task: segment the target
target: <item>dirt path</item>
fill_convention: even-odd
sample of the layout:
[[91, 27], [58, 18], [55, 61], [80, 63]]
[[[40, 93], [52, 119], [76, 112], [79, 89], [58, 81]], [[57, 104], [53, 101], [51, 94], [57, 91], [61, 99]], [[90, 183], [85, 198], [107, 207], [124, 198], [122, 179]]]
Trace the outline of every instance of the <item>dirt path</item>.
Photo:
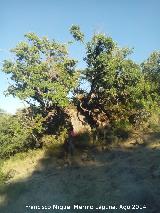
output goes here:
[[[27, 170], [26, 173], [26, 177], [16, 178], [16, 175], [0, 192], [1, 201], [0, 212], [7, 213], [43, 212], [127, 212], [139, 212], [158, 213], [160, 208], [160, 169], [159, 165], [160, 159], [160, 150], [158, 146], [152, 147], [135, 145], [130, 147], [117, 147], [101, 152], [94, 149], [89, 151], [87, 150], [80, 151], [74, 158], [69, 161], [64, 162], [62, 159], [58, 159], [52, 156], [44, 156], [37, 161], [33, 171], [27, 177]], [[71, 210], [29, 210], [31, 209], [25, 205], [36, 205], [41, 207], [50, 205], [67, 205], [71, 206]], [[104, 204], [107, 208], [108, 205], [116, 206], [118, 210], [109, 210], [103, 211], [99, 209], [89, 210], [74, 210], [73, 205], [94, 205], [94, 208]], [[118, 205], [146, 205], [147, 209], [137, 210], [120, 210]]]

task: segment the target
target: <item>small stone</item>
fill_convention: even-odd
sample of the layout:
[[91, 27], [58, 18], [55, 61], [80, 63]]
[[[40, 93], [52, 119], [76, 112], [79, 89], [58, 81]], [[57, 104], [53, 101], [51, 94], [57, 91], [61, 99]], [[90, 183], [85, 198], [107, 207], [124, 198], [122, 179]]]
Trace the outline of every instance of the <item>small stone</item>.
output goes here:
[[138, 143], [136, 144], [144, 144], [144, 140], [141, 138], [137, 138], [136, 142]]

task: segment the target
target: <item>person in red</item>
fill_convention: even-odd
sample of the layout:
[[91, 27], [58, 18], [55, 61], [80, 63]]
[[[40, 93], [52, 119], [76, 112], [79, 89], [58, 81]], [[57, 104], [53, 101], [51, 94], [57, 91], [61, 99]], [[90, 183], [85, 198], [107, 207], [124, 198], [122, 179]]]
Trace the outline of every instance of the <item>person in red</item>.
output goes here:
[[70, 135], [73, 139], [76, 135], [75, 132], [72, 126], [70, 129]]
[[65, 142], [65, 149], [68, 155], [69, 153], [72, 157], [74, 154], [75, 146], [74, 145], [74, 141], [75, 133], [73, 127], [71, 126], [68, 130], [68, 137], [66, 141]]

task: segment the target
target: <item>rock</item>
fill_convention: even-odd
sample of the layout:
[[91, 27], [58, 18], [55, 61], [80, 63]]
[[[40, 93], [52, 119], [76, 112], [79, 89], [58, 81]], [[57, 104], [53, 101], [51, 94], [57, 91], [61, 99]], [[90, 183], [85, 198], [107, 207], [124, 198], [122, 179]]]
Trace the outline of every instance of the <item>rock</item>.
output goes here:
[[137, 138], [136, 141], [136, 143], [140, 145], [144, 144], [144, 140], [141, 138]]
[[129, 144], [136, 145], [137, 144], [137, 140], [136, 139], [132, 139], [128, 141]]

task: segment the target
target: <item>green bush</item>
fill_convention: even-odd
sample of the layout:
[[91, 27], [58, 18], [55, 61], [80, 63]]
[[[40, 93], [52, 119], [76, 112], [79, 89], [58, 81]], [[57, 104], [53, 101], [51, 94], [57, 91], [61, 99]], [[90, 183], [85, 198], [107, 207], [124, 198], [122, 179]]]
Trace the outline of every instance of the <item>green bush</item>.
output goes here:
[[49, 147], [54, 144], [57, 144], [57, 141], [55, 136], [53, 135], [43, 135], [41, 139], [41, 144], [42, 142], [43, 147]]
[[18, 152], [25, 151], [34, 145], [32, 137], [29, 131], [23, 125], [17, 116], [13, 116], [4, 114], [0, 116], [0, 139], [1, 137], [0, 144], [0, 158], [7, 158], [14, 154]]

